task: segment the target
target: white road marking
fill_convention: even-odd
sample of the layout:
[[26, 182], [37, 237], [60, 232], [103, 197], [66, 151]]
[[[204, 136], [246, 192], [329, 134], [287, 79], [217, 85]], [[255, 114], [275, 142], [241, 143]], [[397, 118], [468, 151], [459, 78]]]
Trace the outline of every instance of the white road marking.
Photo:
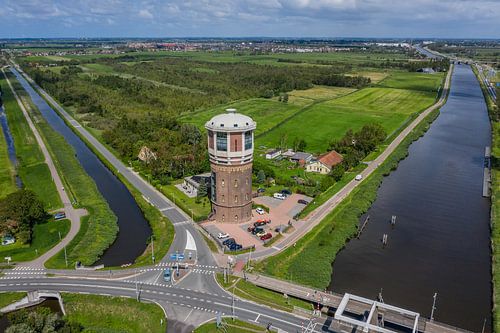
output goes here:
[[193, 311], [195, 309], [191, 309], [191, 310], [186, 317], [185, 316], [184, 323], [186, 321]]
[[254, 321], [254, 322], [258, 322], [259, 317], [260, 319], [261, 314], [259, 313], [255, 320]]
[[186, 229], [186, 234], [187, 238], [186, 243], [185, 250], [190, 251], [196, 251], [197, 249], [195, 241], [191, 233], [187, 230]]

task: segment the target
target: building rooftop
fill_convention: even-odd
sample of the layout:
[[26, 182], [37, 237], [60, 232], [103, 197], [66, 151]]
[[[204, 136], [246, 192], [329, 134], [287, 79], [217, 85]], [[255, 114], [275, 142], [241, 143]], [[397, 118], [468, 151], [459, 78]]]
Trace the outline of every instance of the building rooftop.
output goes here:
[[217, 115], [215, 116], [205, 124], [205, 128], [210, 130], [227, 132], [240, 131], [252, 130], [256, 128], [256, 122], [251, 118], [245, 115], [236, 112], [236, 109], [226, 109], [226, 113]]
[[323, 154], [319, 156], [318, 161], [327, 166], [330, 168], [335, 165], [339, 164], [343, 161], [343, 157], [338, 153], [335, 151], [330, 151], [330, 152]]
[[304, 152], [295, 152], [295, 154], [290, 158], [293, 160], [303, 160], [307, 161], [308, 159], [312, 158], [312, 154]]

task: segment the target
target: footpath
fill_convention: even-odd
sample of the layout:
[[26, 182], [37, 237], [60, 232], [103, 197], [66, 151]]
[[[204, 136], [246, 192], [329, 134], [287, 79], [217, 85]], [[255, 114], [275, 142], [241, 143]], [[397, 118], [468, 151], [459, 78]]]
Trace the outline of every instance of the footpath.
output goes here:
[[62, 201], [66, 218], [70, 220], [71, 224], [70, 230], [66, 236], [56, 245], [33, 261], [25, 262], [17, 266], [18, 268], [22, 267], [37, 268], [43, 268], [46, 261], [60, 251], [63, 250], [76, 235], [80, 229], [80, 221], [83, 216], [87, 215], [87, 211], [84, 209], [76, 209], [72, 206], [70, 198], [64, 189], [63, 183], [60, 177], [50, 154], [46, 146], [37, 129], [33, 123], [24, 105], [11, 84], [3, 69], [1, 70], [5, 78], [30, 128], [33, 133], [45, 159], [45, 163], [47, 164], [59, 195]]

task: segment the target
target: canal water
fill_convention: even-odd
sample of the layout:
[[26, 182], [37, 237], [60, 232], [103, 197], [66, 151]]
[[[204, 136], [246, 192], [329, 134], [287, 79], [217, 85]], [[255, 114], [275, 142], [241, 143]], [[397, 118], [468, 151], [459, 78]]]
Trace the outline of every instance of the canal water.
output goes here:
[[[424, 136], [410, 146], [409, 155], [383, 182], [378, 191], [377, 199], [367, 213], [371, 218], [360, 239], [352, 239], [338, 255], [333, 265], [333, 275], [329, 289], [341, 293], [347, 292], [375, 300], [381, 290], [385, 303], [416, 311], [426, 317], [430, 316], [434, 292], [437, 293], [435, 320], [478, 332], [486, 319], [485, 332], [491, 332], [491, 298], [490, 231], [489, 227], [490, 199], [482, 197], [484, 150], [491, 142], [491, 133], [487, 110], [480, 87], [470, 67], [465, 65], [457, 65], [453, 74], [450, 95], [439, 116]], [[381, 241], [383, 234], [388, 234], [388, 245], [383, 249]], [[397, 215], [395, 228], [391, 227], [391, 215]]]
[[[0, 99], [0, 125], [2, 128], [3, 134], [6, 141], [7, 147], [8, 156], [10, 160], [12, 165], [17, 169], [18, 163], [15, 151], [14, 141], [9, 128], [4, 108], [1, 104], [1, 97]], [[17, 188], [22, 188], [23, 186], [22, 182], [20, 178], [16, 172], [15, 180]]]
[[133, 262], [145, 250], [147, 241], [151, 234], [150, 227], [133, 197], [126, 187], [99, 159], [81, 139], [76, 135], [47, 103], [12, 66], [12, 71], [40, 111], [42, 115], [52, 128], [62, 135], [73, 148], [80, 163], [87, 173], [95, 182], [99, 191], [103, 196], [118, 219], [119, 233], [115, 241], [96, 264], [103, 264], [107, 266], [116, 266]]

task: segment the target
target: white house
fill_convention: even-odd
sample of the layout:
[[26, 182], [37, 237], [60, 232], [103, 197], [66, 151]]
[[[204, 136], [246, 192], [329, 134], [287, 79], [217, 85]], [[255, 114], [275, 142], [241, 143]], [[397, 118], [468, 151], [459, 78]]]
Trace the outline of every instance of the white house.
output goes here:
[[343, 161], [343, 159], [341, 155], [335, 151], [331, 151], [322, 155], [316, 160], [309, 162], [306, 166], [305, 170], [308, 172], [314, 172], [322, 174], [326, 174], [330, 173], [333, 167]]
[[265, 156], [265, 158], [269, 160], [274, 159], [282, 154], [282, 151], [278, 149], [273, 149], [275, 150], [268, 151]]

